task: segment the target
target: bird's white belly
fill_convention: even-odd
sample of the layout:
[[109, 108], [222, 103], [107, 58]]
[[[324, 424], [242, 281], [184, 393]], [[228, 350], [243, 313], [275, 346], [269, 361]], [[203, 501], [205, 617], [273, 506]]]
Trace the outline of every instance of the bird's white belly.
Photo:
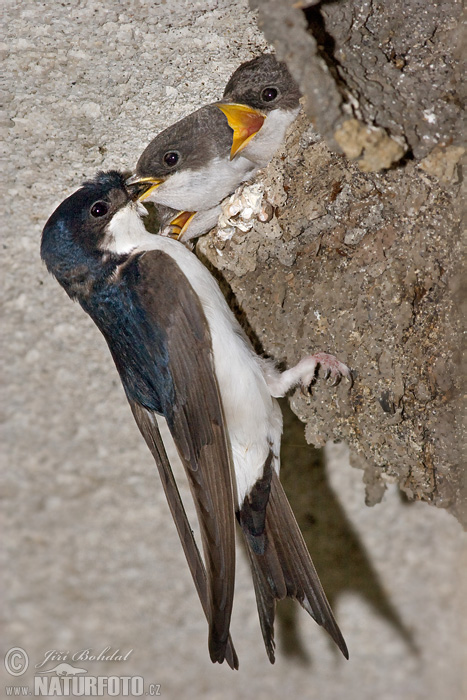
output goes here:
[[271, 446], [277, 447], [282, 430], [282, 417], [277, 402], [271, 396], [256, 355], [241, 331], [214, 279], [196, 257], [175, 241], [166, 238], [164, 243], [159, 246], [174, 258], [199, 296], [210, 328], [216, 375], [221, 395], [228, 436], [230, 441], [234, 463], [237, 506], [241, 505], [245, 497], [260, 477]]
[[276, 457], [275, 464], [278, 469], [278, 455], [282, 425], [282, 417], [278, 404], [271, 395], [264, 377], [260, 360], [245, 337], [241, 328], [229, 308], [215, 280], [201, 262], [179, 242], [146, 231], [140, 217], [142, 205], [130, 204], [114, 216], [107, 230], [105, 248], [119, 254], [151, 250], [160, 250], [171, 256], [178, 265], [199, 297], [209, 325], [212, 342], [215, 370], [223, 406], [227, 430], [232, 450], [237, 506], [242, 504], [244, 499], [263, 472], [264, 465], [271, 447]]
[[[273, 434], [278, 426], [280, 437], [282, 425], [274, 426], [276, 415], [274, 410], [276, 402], [271, 396], [255, 356], [244, 340], [233, 333], [229, 322], [222, 327], [217, 318], [215, 324], [210, 323], [216, 373], [221, 394], [228, 434], [234, 459], [237, 505], [242, 504], [244, 499], [258, 479], [262, 476], [264, 464], [272, 445], [276, 440]], [[206, 313], [209, 323], [209, 312]]]

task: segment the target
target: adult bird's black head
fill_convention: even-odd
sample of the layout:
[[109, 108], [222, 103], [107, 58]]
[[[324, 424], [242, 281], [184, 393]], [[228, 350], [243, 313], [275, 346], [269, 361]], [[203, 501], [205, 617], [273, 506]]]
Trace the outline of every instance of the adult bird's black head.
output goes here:
[[100, 172], [94, 180], [85, 182], [81, 188], [61, 203], [48, 220], [42, 234], [41, 255], [48, 269], [65, 289], [71, 298], [86, 296], [98, 281], [104, 279], [115, 266], [116, 260], [104, 246], [104, 241], [111, 237], [111, 223], [117, 213], [122, 210], [132, 201], [137, 208], [136, 198], [148, 187], [144, 185], [125, 186], [125, 177], [117, 171]]

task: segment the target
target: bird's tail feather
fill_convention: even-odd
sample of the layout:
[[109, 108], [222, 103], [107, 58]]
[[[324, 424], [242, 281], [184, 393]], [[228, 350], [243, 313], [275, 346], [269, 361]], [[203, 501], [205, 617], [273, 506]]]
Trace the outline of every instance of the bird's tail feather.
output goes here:
[[[159, 430], [155, 416], [137, 403], [130, 400], [130, 405], [137, 424], [147, 444], [155, 459], [166, 496], [197, 591], [205, 614], [209, 624], [211, 624], [211, 614], [209, 606], [209, 593], [206, 569], [197, 545], [184, 508], [183, 504]], [[221, 648], [216, 649], [216, 660], [220, 663], [225, 659], [232, 669], [238, 669], [238, 658], [230, 634], [227, 641]]]
[[275, 659], [274, 624], [276, 601], [289, 597], [297, 600], [319, 625], [323, 626], [347, 659], [348, 652], [344, 639], [336, 622], [303, 538], [277, 474], [272, 469], [269, 500], [267, 505], [264, 530], [265, 540], [264, 552], [260, 553], [251, 546], [251, 537], [240, 519], [245, 536], [252, 572], [261, 627], [267, 653], [272, 664]]

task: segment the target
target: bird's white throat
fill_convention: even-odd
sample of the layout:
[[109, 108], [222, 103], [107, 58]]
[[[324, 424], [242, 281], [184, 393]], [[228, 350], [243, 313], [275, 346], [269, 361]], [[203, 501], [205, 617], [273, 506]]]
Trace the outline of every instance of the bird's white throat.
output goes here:
[[117, 212], [112, 218], [105, 230], [104, 238], [100, 246], [102, 250], [118, 254], [128, 254], [135, 248], [151, 240], [154, 236], [145, 229], [141, 216], [147, 215], [147, 211], [141, 203], [137, 202], [135, 203], [131, 202]]
[[292, 110], [278, 109], [272, 110], [267, 116], [260, 130], [251, 140], [247, 145], [242, 152], [243, 156], [251, 160], [259, 167], [265, 167], [272, 158], [285, 139], [286, 132], [299, 113], [300, 107]]

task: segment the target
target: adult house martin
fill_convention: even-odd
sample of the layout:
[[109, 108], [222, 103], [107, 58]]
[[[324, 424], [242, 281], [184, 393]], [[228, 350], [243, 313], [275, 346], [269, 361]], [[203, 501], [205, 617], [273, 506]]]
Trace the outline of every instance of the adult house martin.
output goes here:
[[[141, 218], [141, 185], [127, 186], [122, 175], [115, 171], [99, 174], [64, 201], [49, 218], [42, 233], [41, 254], [45, 264], [73, 301], [78, 301], [104, 335], [118, 371], [135, 420], [156, 461], [169, 504], [209, 626], [209, 651], [212, 661], [238, 668], [238, 661], [229, 633], [234, 587], [235, 557], [234, 520], [238, 520], [245, 538], [252, 571], [262, 633], [270, 661], [274, 663], [274, 622], [276, 599], [295, 598], [319, 624], [325, 628], [347, 659], [346, 647], [279, 479], [279, 453], [283, 419], [275, 397], [284, 396], [294, 385], [310, 386], [319, 365], [336, 380], [351, 376], [347, 367], [332, 356], [321, 353], [303, 358], [295, 367], [280, 373], [271, 361], [258, 357], [232, 313], [213, 277], [192, 252], [175, 240], [147, 233]], [[158, 413], [166, 419], [188, 477], [200, 525], [204, 563], [195, 542], [155, 420]]]

